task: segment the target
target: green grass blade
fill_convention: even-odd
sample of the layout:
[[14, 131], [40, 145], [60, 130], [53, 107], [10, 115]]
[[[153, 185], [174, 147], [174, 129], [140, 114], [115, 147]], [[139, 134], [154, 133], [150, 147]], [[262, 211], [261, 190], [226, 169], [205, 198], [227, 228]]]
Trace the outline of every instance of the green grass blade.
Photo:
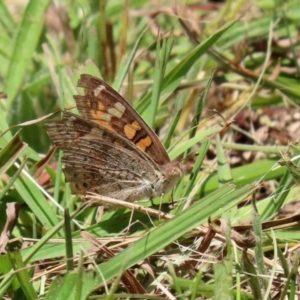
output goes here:
[[30, 280], [31, 279], [28, 273], [28, 270], [22, 259], [21, 253], [17, 250], [18, 251], [14, 251], [13, 259], [14, 265], [14, 267], [17, 272], [17, 277], [20, 283], [23, 292], [26, 297], [26, 299], [36, 299], [38, 298], [36, 293]]
[[[154, 72], [154, 76], [151, 96], [150, 107], [147, 114], [144, 115], [145, 120], [149, 125], [150, 127], [154, 128], [155, 121], [159, 104], [160, 94], [161, 96], [162, 81], [165, 75], [165, 71], [167, 62], [171, 53], [172, 48], [174, 41], [173, 35], [168, 37], [168, 38], [161, 41], [159, 36], [157, 40], [156, 51], [156, 56]], [[160, 46], [162, 41], [162, 47]]]
[[50, 2], [49, 0], [42, 1], [36, 0], [29, 1], [24, 13], [22, 21], [19, 26], [19, 29], [14, 44], [6, 78], [4, 85], [4, 90], [8, 96], [7, 110], [10, 111], [13, 102], [19, 92], [26, 73], [32, 62], [33, 54], [38, 44], [44, 25], [44, 14]]
[[19, 135], [19, 132], [17, 132], [9, 143], [5, 145], [5, 146], [0, 152], [0, 174], [3, 175], [13, 164], [16, 161], [27, 146], [27, 145], [22, 142]]
[[219, 184], [220, 186], [227, 183], [232, 182], [233, 180], [230, 167], [227, 161], [226, 155], [225, 155], [223, 147], [222, 148], [220, 137], [218, 133], [216, 136], [217, 155], [218, 169], [218, 178]]
[[200, 168], [209, 148], [210, 142], [209, 138], [205, 141], [203, 141], [199, 150], [199, 154], [196, 161], [190, 174], [188, 183], [186, 184], [185, 189], [183, 195], [183, 197], [187, 197], [190, 193], [192, 190], [194, 186], [200, 170]]
[[251, 289], [254, 299], [260, 300], [263, 299], [261, 292], [261, 287], [259, 282], [258, 275], [254, 266], [250, 259], [248, 257], [247, 252], [245, 249], [242, 253], [241, 263], [242, 265], [243, 270], [246, 274], [246, 276], [248, 279], [249, 285]]
[[4, 0], [0, 0], [0, 21], [2, 30], [5, 30], [5, 35], [12, 34], [12, 33], [16, 25], [16, 24], [7, 6], [3, 1]]
[[231, 291], [233, 284], [232, 279], [232, 275], [233, 269], [232, 262], [226, 259], [225, 260], [214, 265], [215, 284], [215, 294], [214, 292], [215, 299], [231, 299], [232, 297], [232, 289]]
[[112, 86], [116, 91], [119, 91], [131, 65], [137, 50], [140, 42], [143, 36], [147, 30], [148, 28], [148, 26], [146, 26], [138, 37], [136, 41], [128, 58], [124, 59], [124, 56], [123, 58], [120, 65], [119, 69], [117, 73], [116, 78]]
[[73, 247], [71, 229], [71, 221], [69, 212], [68, 208], [65, 208], [64, 215], [65, 225], [64, 223], [64, 228], [66, 243], [66, 251], [67, 265], [67, 269], [68, 271], [72, 271], [74, 268], [74, 263], [73, 259], [74, 259]]

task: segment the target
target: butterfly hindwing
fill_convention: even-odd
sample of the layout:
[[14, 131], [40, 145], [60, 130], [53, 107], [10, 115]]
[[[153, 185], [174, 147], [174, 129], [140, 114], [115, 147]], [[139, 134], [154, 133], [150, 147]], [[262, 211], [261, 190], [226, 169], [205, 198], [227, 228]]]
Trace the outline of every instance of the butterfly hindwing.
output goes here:
[[54, 120], [46, 122], [48, 129], [48, 133], [55, 145], [65, 152], [62, 160], [65, 165], [64, 171], [68, 182], [70, 182], [73, 193], [84, 195], [88, 192], [95, 192], [101, 195], [114, 196], [120, 200], [131, 201], [132, 190], [135, 190], [134, 198], [139, 197], [139, 193], [144, 196], [146, 195], [151, 196], [151, 183], [157, 180], [157, 173], [156, 164], [147, 158], [144, 153], [136, 149], [124, 139], [116, 134], [98, 125], [83, 119], [78, 116], [68, 112], [64, 112], [62, 120]]

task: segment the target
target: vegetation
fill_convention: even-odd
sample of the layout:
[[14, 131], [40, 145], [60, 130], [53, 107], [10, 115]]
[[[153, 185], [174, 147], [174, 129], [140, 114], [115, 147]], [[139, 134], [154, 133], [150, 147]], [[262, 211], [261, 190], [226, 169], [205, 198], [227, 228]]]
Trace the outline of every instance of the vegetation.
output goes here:
[[[298, 295], [299, 235], [298, 195], [299, 191], [298, 140], [300, 131], [298, 105], [300, 97], [299, 84], [299, 2], [295, 0], [283, 1], [227, 1], [217, 4], [206, 1], [192, 4], [181, 1], [127, 1], [72, 1], [64, 0], [57, 2], [32, 0], [17, 7], [8, 2], [0, 1], [0, 73], [2, 86], [0, 90], [0, 210], [1, 216], [0, 297], [8, 299], [195, 299], [294, 299]], [[185, 173], [171, 194], [134, 203], [124, 203], [117, 209], [108, 211], [91, 205], [101, 199], [101, 195], [92, 196], [85, 202], [73, 195], [62, 171], [61, 152], [52, 147], [44, 122], [47, 118], [59, 118], [62, 110], [76, 111], [73, 95], [83, 92], [76, 87], [78, 79], [83, 72], [102, 78], [129, 101], [143, 118], [159, 135], [172, 159], [179, 158], [185, 165]]]

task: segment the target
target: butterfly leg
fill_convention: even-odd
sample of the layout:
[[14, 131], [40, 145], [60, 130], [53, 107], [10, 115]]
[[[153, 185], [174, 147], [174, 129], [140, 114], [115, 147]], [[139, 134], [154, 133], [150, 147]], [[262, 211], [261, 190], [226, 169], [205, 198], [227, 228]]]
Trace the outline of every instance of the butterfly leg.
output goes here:
[[153, 201], [153, 197], [150, 197], [149, 199], [151, 202], [151, 206], [155, 206], [154, 202]]
[[171, 206], [175, 205], [176, 203], [174, 200], [173, 195], [173, 191], [170, 195], [169, 202], [168, 200], [168, 205]]

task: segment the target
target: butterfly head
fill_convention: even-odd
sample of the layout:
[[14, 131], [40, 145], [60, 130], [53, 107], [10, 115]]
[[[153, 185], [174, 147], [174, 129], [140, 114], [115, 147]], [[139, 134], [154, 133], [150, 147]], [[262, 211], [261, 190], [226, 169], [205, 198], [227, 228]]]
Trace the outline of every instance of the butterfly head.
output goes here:
[[160, 176], [159, 176], [157, 181], [154, 185], [154, 188], [156, 196], [159, 196], [166, 193], [172, 189], [180, 178], [182, 177], [184, 168], [181, 162], [177, 161], [172, 161], [160, 166], [161, 170], [160, 171]]

